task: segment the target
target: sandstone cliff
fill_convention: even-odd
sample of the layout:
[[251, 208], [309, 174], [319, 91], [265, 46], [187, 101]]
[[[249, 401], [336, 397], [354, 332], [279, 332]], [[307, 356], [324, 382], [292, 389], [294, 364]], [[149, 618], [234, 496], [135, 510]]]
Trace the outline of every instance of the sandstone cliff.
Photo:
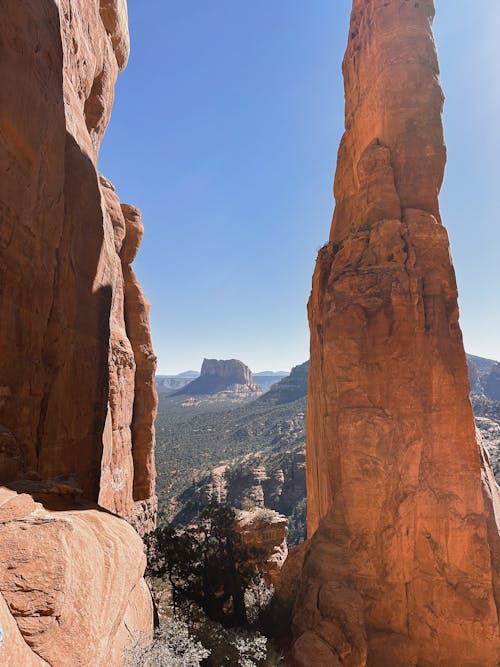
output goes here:
[[233, 393], [242, 395], [257, 395], [262, 393], [262, 389], [253, 383], [251, 371], [244, 363], [236, 359], [226, 360], [204, 359], [202, 365], [200, 376], [177, 392], [178, 395], [201, 395], [218, 394], [224, 392]]
[[318, 667], [339, 665], [379, 667], [497, 665], [499, 660], [500, 544], [498, 531], [499, 491], [475, 434], [465, 356], [458, 321], [457, 292], [446, 231], [441, 223], [438, 200], [446, 157], [441, 118], [443, 100], [431, 27], [434, 14], [433, 0], [354, 0], [346, 55], [343, 66], [346, 99], [345, 132], [340, 145], [334, 191], [336, 203], [329, 243], [319, 252], [309, 306], [311, 350], [307, 416], [308, 543], [293, 619], [295, 664]]
[[[150, 339], [147, 303], [130, 265], [143, 235], [138, 209], [121, 205], [112, 185], [97, 173], [99, 147], [111, 113], [116, 77], [128, 60], [129, 43], [126, 0], [7, 0], [3, 3], [0, 36], [0, 84], [4, 93], [0, 115], [0, 275], [0, 482], [13, 491], [2, 490], [0, 533], [2, 547], [0, 591], [0, 619], [6, 633], [1, 664], [97, 665], [118, 663], [128, 630], [151, 630], [151, 604], [141, 578], [144, 565], [140, 540], [121, 518], [89, 508], [101, 505], [145, 530], [155, 523], [154, 465], [155, 361]], [[139, 624], [127, 610], [138, 607], [143, 617]]]

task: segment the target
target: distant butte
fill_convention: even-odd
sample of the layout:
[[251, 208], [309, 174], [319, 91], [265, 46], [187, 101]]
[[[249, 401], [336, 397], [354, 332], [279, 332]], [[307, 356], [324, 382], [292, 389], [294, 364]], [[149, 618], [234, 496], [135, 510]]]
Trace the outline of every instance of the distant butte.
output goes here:
[[200, 376], [178, 391], [175, 395], [183, 395], [198, 396], [219, 394], [223, 392], [235, 394], [242, 396], [257, 396], [263, 392], [258, 385], [254, 384], [251, 371], [243, 362], [234, 359], [228, 360], [204, 359], [203, 362]]

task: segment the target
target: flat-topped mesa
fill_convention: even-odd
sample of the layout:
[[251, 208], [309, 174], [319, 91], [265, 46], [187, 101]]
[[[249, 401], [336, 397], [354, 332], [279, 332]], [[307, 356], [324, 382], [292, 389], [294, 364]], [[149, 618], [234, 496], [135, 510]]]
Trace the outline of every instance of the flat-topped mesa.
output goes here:
[[212, 375], [226, 379], [234, 384], [252, 384], [252, 375], [250, 369], [242, 362], [235, 359], [227, 360], [205, 359], [204, 358], [201, 369], [201, 376], [208, 375]]
[[[0, 86], [5, 92], [0, 111], [0, 323], [0, 484], [10, 488], [0, 489], [0, 541], [4, 557], [0, 565], [0, 621], [6, 633], [0, 663], [31, 665], [119, 665], [131, 633], [152, 631], [152, 603], [142, 578], [144, 564], [141, 540], [121, 518], [97, 509], [97, 503], [130, 521], [141, 532], [154, 526], [156, 507], [154, 480], [155, 359], [151, 344], [147, 303], [131, 267], [142, 233], [138, 210], [121, 205], [111, 183], [98, 175], [97, 166], [100, 145], [110, 117], [117, 75], [128, 59], [129, 43], [126, 0], [39, 0], [27, 3], [3, 0], [0, 33]], [[85, 652], [70, 651], [67, 637], [77, 637]], [[58, 553], [57, 558], [38, 558], [38, 538], [43, 538], [43, 553]], [[107, 619], [104, 626], [95, 607], [98, 600]], [[116, 559], [135, 566], [126, 575]], [[86, 597], [75, 594], [83, 585], [88, 586]], [[89, 577], [87, 564], [96, 561], [96, 567]]]
[[226, 360], [204, 359], [202, 365], [200, 376], [179, 390], [176, 394], [183, 395], [203, 395], [218, 394], [227, 392], [244, 396], [258, 395], [262, 393], [262, 389], [253, 383], [251, 370], [242, 362], [235, 359]]
[[309, 542], [293, 619], [295, 664], [318, 667], [339, 665], [379, 667], [497, 665], [499, 660], [500, 542], [494, 509], [500, 510], [499, 491], [477, 443], [469, 395], [467, 367], [458, 320], [457, 291], [446, 232], [440, 221], [438, 198], [445, 160], [441, 113], [443, 101], [432, 31], [434, 7], [430, 0], [354, 0], [344, 69], [347, 125], [339, 150], [335, 187], [336, 206], [329, 243], [319, 252], [309, 306], [311, 349], [307, 415], [307, 478]]

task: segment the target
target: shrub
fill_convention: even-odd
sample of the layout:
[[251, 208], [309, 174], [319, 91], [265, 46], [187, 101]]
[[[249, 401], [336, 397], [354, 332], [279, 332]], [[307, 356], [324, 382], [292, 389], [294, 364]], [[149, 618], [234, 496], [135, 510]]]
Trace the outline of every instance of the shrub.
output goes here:
[[204, 648], [202, 644], [194, 639], [186, 622], [172, 616], [162, 632], [156, 634], [152, 643], [146, 643], [143, 636], [139, 635], [134, 638], [132, 645], [125, 653], [123, 667], [200, 667], [203, 660], [210, 655], [210, 651]]
[[158, 529], [146, 538], [148, 553], [148, 576], [167, 578], [171, 585], [174, 611], [183, 598], [198, 604], [209, 617], [229, 627], [236, 625], [245, 626], [247, 622], [245, 592], [258, 573], [255, 564], [260, 555], [258, 550], [244, 544], [240, 534], [235, 528], [235, 511], [222, 505], [212, 504], [201, 512], [195, 524], [181, 529], [170, 525]]

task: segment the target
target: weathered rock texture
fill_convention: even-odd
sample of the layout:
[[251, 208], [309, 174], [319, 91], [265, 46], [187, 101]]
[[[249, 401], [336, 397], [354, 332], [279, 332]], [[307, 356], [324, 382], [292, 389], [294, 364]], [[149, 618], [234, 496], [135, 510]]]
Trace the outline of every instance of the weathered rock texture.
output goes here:
[[178, 394], [202, 395], [207, 394], [215, 394], [223, 392], [228, 392], [242, 394], [258, 394], [262, 393], [262, 389], [253, 383], [251, 370], [242, 362], [234, 359], [228, 360], [204, 359], [203, 362], [200, 376], [181, 389]]
[[354, 0], [344, 70], [346, 103], [346, 130], [339, 149], [335, 186], [336, 205], [329, 243], [319, 252], [310, 302], [311, 356], [307, 418], [307, 467], [309, 548], [304, 561], [294, 616], [294, 657], [297, 665], [396, 667], [474, 666], [493, 667], [499, 659], [500, 542], [494, 509], [500, 510], [498, 488], [476, 441], [465, 355], [458, 320], [457, 291], [446, 232], [441, 223], [437, 200], [446, 159], [441, 116], [443, 102], [431, 25], [435, 9], [431, 0]]
[[287, 557], [288, 551], [286, 540], [287, 532], [287, 518], [275, 512], [267, 509], [257, 509], [250, 511], [238, 511], [235, 528], [240, 535], [242, 543], [248, 548], [249, 552], [255, 554], [254, 560], [248, 562], [255, 566], [269, 584], [276, 584], [281, 569]]
[[128, 645], [131, 633], [148, 636], [151, 632], [152, 601], [143, 578], [145, 559], [140, 538], [125, 521], [96, 509], [48, 511], [26, 494], [18, 494], [3, 487], [0, 492], [0, 618], [5, 634], [0, 664], [12, 667], [28, 665], [80, 666], [109, 665], [121, 666], [123, 649]]
[[[154, 363], [147, 320], [148, 307], [130, 266], [143, 233], [137, 209], [121, 207], [110, 183], [98, 177], [96, 166], [99, 146], [111, 112], [114, 85], [120, 66], [127, 60], [126, 2], [75, 2], [47, 0], [21, 4], [8, 0], [3, 12], [0, 73], [2, 88], [14, 92], [5, 96], [1, 114], [1, 160], [4, 175], [1, 182], [0, 307], [0, 397], [0, 480], [5, 483], [20, 478], [45, 479], [71, 475], [83, 495], [126, 517], [133, 516], [136, 501], [147, 501], [154, 507], [153, 422], [155, 412]], [[107, 26], [113, 24], [114, 33], [106, 30], [99, 11], [105, 13]]]
[[[2, 551], [0, 588], [25, 640], [49, 665], [100, 665], [114, 659], [127, 604], [141, 595], [143, 609], [150, 603], [143, 587], [137, 586], [143, 566], [140, 541], [123, 521], [107, 513], [82, 509], [97, 503], [133, 522], [140, 531], [154, 525], [156, 501], [154, 494], [153, 423], [156, 406], [154, 363], [148, 324], [148, 306], [130, 266], [143, 233], [138, 210], [120, 204], [111, 184], [97, 175], [98, 149], [111, 114], [116, 77], [127, 61], [129, 45], [126, 0], [4, 0], [0, 33], [0, 84], [4, 93], [0, 115], [0, 362], [0, 484], [31, 494], [46, 506], [69, 511], [52, 515], [38, 507], [18, 518], [3, 518]], [[39, 538], [42, 534], [47, 562], [43, 567], [55, 569], [43, 586], [36, 583], [42, 575]], [[11, 644], [5, 641], [1, 664], [44, 664], [26, 656], [21, 663], [9, 654]], [[104, 624], [106, 586], [121, 598], [110, 597], [111, 603], [120, 602]], [[85, 640], [91, 645], [75, 661], [70, 650], [71, 636], [76, 649]], [[4, 569], [19, 548], [27, 559], [20, 571], [16, 563]], [[102, 563], [89, 578], [87, 570], [97, 552], [102, 554]], [[119, 559], [135, 565], [125, 579]], [[50, 596], [65, 590], [66, 601], [53, 603]], [[64, 588], [72, 572], [75, 596]], [[12, 621], [0, 613], [2, 625], [12, 628]], [[35, 606], [31, 601], [31, 586], [39, 595]], [[89, 588], [79, 600], [78, 587]], [[102, 632], [98, 647], [93, 645], [96, 635]], [[64, 620], [65, 632], [56, 628]]]

